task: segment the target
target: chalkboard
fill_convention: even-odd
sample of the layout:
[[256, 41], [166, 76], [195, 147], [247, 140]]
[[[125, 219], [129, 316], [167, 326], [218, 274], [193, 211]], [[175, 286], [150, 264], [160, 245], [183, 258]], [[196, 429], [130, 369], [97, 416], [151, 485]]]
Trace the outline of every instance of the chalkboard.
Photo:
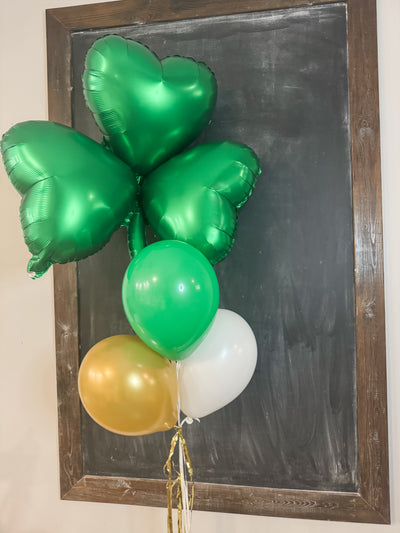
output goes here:
[[[84, 102], [81, 79], [86, 53], [96, 39], [111, 32], [147, 44], [160, 58], [176, 54], [207, 62], [218, 80], [218, 99], [212, 122], [195, 143], [226, 139], [247, 143], [259, 156], [262, 169], [254, 194], [240, 213], [237, 236], [231, 255], [215, 267], [221, 290], [220, 307], [233, 310], [245, 318], [256, 334], [259, 356], [255, 375], [246, 390], [227, 407], [184, 429], [198, 486], [209, 487], [227, 486], [271, 490], [344, 493], [357, 496], [363, 485], [360, 461], [359, 365], [361, 351], [357, 318], [357, 217], [353, 200], [355, 166], [352, 127], [348, 17], [353, 9], [350, 1], [302, 6], [300, 2], [279, 3], [286, 9], [269, 9], [267, 1], [261, 10], [258, 1], [257, 9], [210, 16], [175, 14], [144, 24], [97, 24], [102, 29], [70, 30], [71, 71], [71, 126], [99, 141], [102, 137]], [[132, 333], [121, 306], [121, 282], [129, 261], [125, 230], [118, 231], [102, 251], [76, 265], [76, 331], [79, 361], [98, 340], [120, 333]], [[140, 437], [122, 437], [103, 430], [83, 410], [79, 413], [81, 474], [87, 479], [123, 479], [163, 480], [162, 467], [168, 454], [172, 432]], [[270, 509], [249, 505], [256, 513], [273, 514]], [[377, 521], [376, 516], [364, 519], [359, 511], [359, 520]], [[303, 510], [287, 513], [297, 517]], [[238, 512], [252, 512], [242, 507]]]

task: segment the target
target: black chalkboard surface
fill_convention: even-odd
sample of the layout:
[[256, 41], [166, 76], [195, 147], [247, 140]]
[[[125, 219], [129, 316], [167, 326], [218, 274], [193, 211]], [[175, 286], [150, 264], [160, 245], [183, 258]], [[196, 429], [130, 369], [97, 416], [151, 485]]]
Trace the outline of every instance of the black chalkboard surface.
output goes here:
[[[112, 32], [147, 44], [161, 58], [170, 55], [190, 56], [206, 62], [217, 76], [219, 95], [212, 122], [197, 142], [227, 139], [247, 143], [260, 156], [262, 171], [255, 192], [240, 214], [236, 243], [229, 257], [215, 267], [221, 290], [221, 306], [243, 315], [256, 334], [259, 352], [258, 368], [250, 385], [234, 403], [184, 429], [197, 481], [222, 484], [337, 491], [357, 491], [358, 480], [356, 422], [357, 403], [355, 371], [356, 365], [353, 238], [347, 46], [347, 6], [335, 4], [222, 16], [72, 33], [73, 127], [100, 141], [100, 134], [84, 102], [80, 80], [87, 50], [97, 38]], [[113, 334], [132, 333], [124, 315], [120, 296], [122, 278], [129, 261], [125, 233], [122, 229], [101, 252], [78, 264], [79, 321], [80, 358], [98, 341]], [[83, 471], [87, 474], [163, 479], [162, 467], [168, 454], [171, 433], [127, 438], [104, 431], [82, 412]]]

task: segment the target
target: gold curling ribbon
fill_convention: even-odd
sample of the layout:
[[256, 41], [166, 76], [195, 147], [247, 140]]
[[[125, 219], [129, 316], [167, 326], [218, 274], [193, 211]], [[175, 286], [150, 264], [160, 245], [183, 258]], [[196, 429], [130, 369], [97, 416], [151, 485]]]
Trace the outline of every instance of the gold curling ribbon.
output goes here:
[[[184, 464], [189, 474], [191, 485], [191, 495], [188, 504], [190, 513], [193, 507], [194, 493], [193, 474], [193, 470], [186, 443], [182, 431], [182, 426], [176, 426], [176, 432], [172, 438], [169, 455], [164, 467], [164, 474], [169, 476], [166, 487], [167, 494], [168, 516], [168, 533], [173, 533], [173, 519], [172, 514], [173, 492], [176, 485], [176, 496], [178, 515], [178, 533], [190, 533], [182, 528], [183, 494], [184, 489], [183, 485], [184, 473], [177, 470], [172, 459], [174, 454], [177, 443], [181, 447], [184, 459]], [[176, 479], [172, 479], [173, 473], [176, 475]]]

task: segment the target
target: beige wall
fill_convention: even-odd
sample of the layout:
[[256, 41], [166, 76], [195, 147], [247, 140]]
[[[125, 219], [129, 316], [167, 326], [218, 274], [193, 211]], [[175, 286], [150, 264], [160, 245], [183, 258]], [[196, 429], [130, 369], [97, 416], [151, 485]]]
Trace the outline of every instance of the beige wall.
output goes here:
[[[9, 183], [4, 170], [0, 169], [0, 533], [48, 533], [127, 532], [156, 533], [165, 531], [165, 510], [105, 504], [61, 502], [58, 497], [58, 475], [55, 364], [53, 333], [52, 275], [33, 282], [28, 278], [25, 271], [28, 258], [18, 222], [19, 198]], [[388, 350], [391, 463], [392, 523], [386, 530], [400, 532], [400, 419], [396, 408], [400, 405], [400, 307], [400, 176], [399, 168], [400, 138], [400, 0], [378, 0], [382, 144], [386, 278], [387, 339]], [[45, 51], [44, 8], [78, 4], [72, 0], [0, 0], [0, 133], [15, 123], [26, 119], [46, 119]], [[382, 531], [382, 526], [332, 523], [194, 512], [193, 533], [242, 532], [250, 529], [254, 533], [269, 531], [276, 533], [344, 531], [370, 533]]]

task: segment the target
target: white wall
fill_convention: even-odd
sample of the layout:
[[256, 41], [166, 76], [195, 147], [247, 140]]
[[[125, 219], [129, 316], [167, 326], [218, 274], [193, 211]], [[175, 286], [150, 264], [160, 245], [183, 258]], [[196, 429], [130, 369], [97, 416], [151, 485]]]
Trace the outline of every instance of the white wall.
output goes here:
[[[10, 184], [0, 164], [0, 439], [0, 533], [85, 533], [90, 532], [105, 533], [110, 531], [152, 533], [166, 531], [165, 510], [106, 504], [63, 502], [59, 500], [57, 434], [52, 285], [51, 274], [35, 281], [28, 279], [25, 269], [29, 255], [24, 245], [18, 219], [19, 197]], [[392, 526], [382, 526], [321, 522], [194, 512], [193, 533], [242, 532], [249, 529], [254, 533], [269, 531], [276, 533], [344, 531], [370, 533], [386, 530], [400, 533], [400, 419], [396, 408], [400, 403], [400, 327], [396, 324], [400, 317], [400, 184], [397, 155], [400, 151], [400, 0], [378, 0], [378, 16], [380, 75], [386, 281], [386, 294], [391, 466]], [[44, 13], [45, 8], [82, 3], [78, 0], [0, 0], [0, 132], [4, 132], [15, 123], [25, 119], [46, 119], [45, 42]]]

